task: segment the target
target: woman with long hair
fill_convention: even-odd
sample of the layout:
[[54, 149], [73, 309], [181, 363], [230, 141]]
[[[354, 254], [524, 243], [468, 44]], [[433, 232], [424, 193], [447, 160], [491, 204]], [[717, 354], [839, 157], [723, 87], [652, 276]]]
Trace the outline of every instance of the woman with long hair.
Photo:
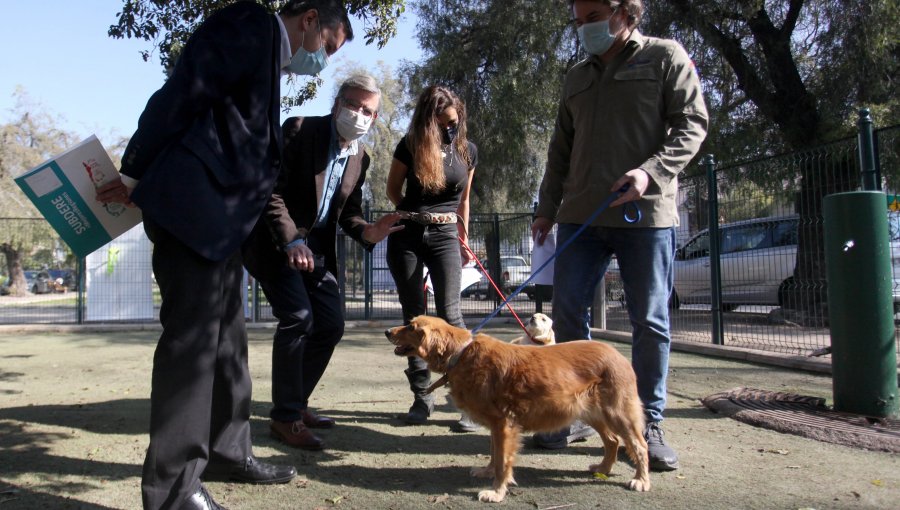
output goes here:
[[[412, 318], [425, 313], [426, 307], [423, 285], [425, 266], [432, 281], [437, 315], [454, 326], [465, 327], [460, 309], [460, 279], [462, 266], [472, 259], [457, 237], [468, 243], [469, 194], [477, 158], [477, 148], [467, 137], [465, 104], [451, 91], [441, 86], [429, 86], [418, 98], [408, 132], [397, 146], [387, 180], [387, 196], [402, 215], [405, 228], [390, 235], [387, 248], [387, 262], [397, 287], [404, 323], [408, 324]], [[406, 372], [414, 398], [413, 404], [401, 418], [408, 424], [423, 424], [433, 411], [434, 396], [425, 393], [431, 382], [430, 373], [424, 360], [409, 356]], [[477, 426], [464, 415], [451, 429], [462, 432], [474, 430]]]

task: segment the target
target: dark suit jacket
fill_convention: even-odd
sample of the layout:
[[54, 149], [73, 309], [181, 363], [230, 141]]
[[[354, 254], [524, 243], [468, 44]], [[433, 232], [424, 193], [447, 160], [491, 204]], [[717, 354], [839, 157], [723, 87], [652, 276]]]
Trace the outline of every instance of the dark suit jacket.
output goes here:
[[[305, 238], [313, 227], [324, 188], [324, 182], [330, 144], [332, 115], [320, 117], [293, 117], [286, 120], [282, 127], [284, 135], [283, 167], [270, 200], [244, 249], [244, 264], [254, 277], [264, 280], [274, 277], [272, 273], [286, 263], [283, 247], [294, 240]], [[349, 158], [338, 190], [334, 194], [326, 226], [318, 230], [320, 245], [327, 269], [337, 274], [336, 231], [338, 224], [346, 234], [370, 249], [374, 246], [362, 240], [362, 233], [367, 223], [362, 214], [362, 188], [370, 162], [369, 157], [361, 145], [357, 154]]]
[[238, 2], [216, 12], [201, 24], [186, 44], [170, 78], [149, 100], [123, 156], [122, 173], [140, 181], [132, 194], [132, 199], [147, 217], [204, 257], [215, 261], [222, 260], [237, 251], [255, 224], [270, 194], [280, 167], [281, 132], [278, 127], [280, 99], [280, 30], [276, 18], [254, 2]]

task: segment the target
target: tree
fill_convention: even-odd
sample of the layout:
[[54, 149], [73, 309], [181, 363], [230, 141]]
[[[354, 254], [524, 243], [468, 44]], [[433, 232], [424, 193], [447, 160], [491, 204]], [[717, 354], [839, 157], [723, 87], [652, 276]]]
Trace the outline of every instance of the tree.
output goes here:
[[[716, 148], [717, 153], [746, 158], [811, 147], [845, 134], [854, 125], [856, 108], [863, 106], [873, 108], [882, 121], [895, 121], [900, 113], [900, 102], [892, 90], [898, 77], [900, 44], [896, 36], [896, 26], [900, 19], [900, 8], [895, 0], [668, 0], [664, 2], [646, 2], [645, 26], [648, 33], [675, 38], [683, 43], [695, 59], [712, 110], [716, 115], [707, 146]], [[750, 135], [761, 136], [763, 141], [751, 139]]]
[[[705, 149], [730, 158], [761, 156], [787, 150], [802, 151], [851, 132], [858, 107], [870, 106], [883, 121], [896, 122], [900, 106], [893, 87], [900, 75], [900, 42], [895, 35], [900, 13], [896, 0], [671, 0], [647, 3], [648, 31], [680, 39], [696, 59], [713, 115], [712, 129]], [[793, 289], [789, 289], [786, 305], [813, 316], [818, 315], [826, 297], [822, 215], [822, 199], [827, 194], [855, 190], [860, 185], [856, 159], [840, 153], [823, 162], [813, 157], [786, 169], [800, 174], [800, 187], [795, 206], [802, 219]], [[784, 174], [759, 177], [777, 184]]]
[[23, 295], [28, 291], [23, 270], [29, 256], [43, 250], [55, 250], [58, 239], [47, 222], [40, 220], [42, 216], [14, 182], [12, 178], [50, 158], [70, 145], [74, 139], [73, 135], [55, 126], [61, 125], [60, 120], [45, 113], [37, 105], [33, 104], [22, 89], [17, 89], [14, 95], [15, 105], [9, 113], [12, 120], [0, 126], [0, 218], [4, 219], [0, 224], [0, 254], [4, 255], [6, 272], [11, 280], [10, 290], [12, 295]]
[[467, 105], [469, 138], [479, 146], [478, 163], [473, 184], [472, 208], [476, 212], [530, 209], [542, 174], [550, 137], [552, 133], [563, 75], [575, 58], [575, 40], [567, 22], [569, 16], [561, 2], [514, 2], [450, 0], [421, 1], [414, 4], [419, 20], [419, 41], [425, 55], [425, 61], [402, 68], [410, 95], [414, 97], [429, 84], [443, 84], [456, 92]]
[[[215, 11], [237, 0], [186, 0], [175, 2], [161, 2], [157, 0], [123, 0], [122, 12], [117, 13], [118, 23], [109, 27], [108, 35], [114, 38], [140, 38], [152, 43], [152, 49], [142, 52], [145, 61], [157, 51], [164, 71], [173, 66], [182, 46], [202, 20]], [[405, 0], [345, 0], [345, 4], [350, 14], [359, 18], [364, 22], [365, 30], [364, 38], [367, 44], [376, 43], [380, 49], [396, 34], [398, 20], [405, 10]], [[283, 107], [288, 108], [298, 105], [315, 96], [321, 81], [317, 78], [294, 78], [290, 82], [296, 91], [296, 95], [283, 97]], [[256, 0], [274, 13], [287, 2], [283, 0]]]

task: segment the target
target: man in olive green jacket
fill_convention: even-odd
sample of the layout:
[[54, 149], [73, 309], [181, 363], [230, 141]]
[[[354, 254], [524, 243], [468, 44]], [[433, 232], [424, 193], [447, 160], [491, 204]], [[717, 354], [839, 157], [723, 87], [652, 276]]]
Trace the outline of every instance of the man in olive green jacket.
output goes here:
[[[643, 12], [641, 0], [569, 0], [580, 41], [590, 56], [571, 68], [566, 77], [532, 231], [536, 243], [541, 245], [555, 222], [559, 224], [557, 243], [561, 246], [583, 225], [611, 192], [629, 186], [555, 261], [553, 308], [554, 327], [557, 341], [589, 338], [588, 312], [595, 288], [613, 255], [617, 256], [633, 326], [633, 363], [647, 419], [645, 434], [649, 446], [651, 469], [672, 470], [678, 467], [677, 453], [665, 443], [660, 424], [665, 404], [670, 337], [667, 302], [672, 292], [678, 175], [697, 153], [706, 134], [708, 117], [699, 81], [690, 58], [677, 42], [643, 36], [636, 29]], [[535, 435], [536, 446], [559, 449], [594, 432], [579, 422], [557, 433]], [[622, 212], [626, 203], [639, 207], [641, 220]]]

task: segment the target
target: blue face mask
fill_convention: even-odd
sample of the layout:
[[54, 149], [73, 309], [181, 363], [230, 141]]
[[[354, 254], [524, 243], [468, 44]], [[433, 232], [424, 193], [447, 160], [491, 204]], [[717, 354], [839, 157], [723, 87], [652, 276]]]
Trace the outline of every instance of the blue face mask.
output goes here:
[[328, 59], [323, 41], [322, 45], [317, 52], [309, 52], [301, 45], [291, 59], [288, 69], [291, 72], [298, 75], [303, 75], [314, 76], [321, 72], [328, 64]]
[[615, 41], [616, 36], [610, 33], [609, 26], [609, 20], [605, 20], [591, 23], [586, 23], [578, 27], [578, 36], [587, 52], [594, 55], [602, 55], [608, 51]]

